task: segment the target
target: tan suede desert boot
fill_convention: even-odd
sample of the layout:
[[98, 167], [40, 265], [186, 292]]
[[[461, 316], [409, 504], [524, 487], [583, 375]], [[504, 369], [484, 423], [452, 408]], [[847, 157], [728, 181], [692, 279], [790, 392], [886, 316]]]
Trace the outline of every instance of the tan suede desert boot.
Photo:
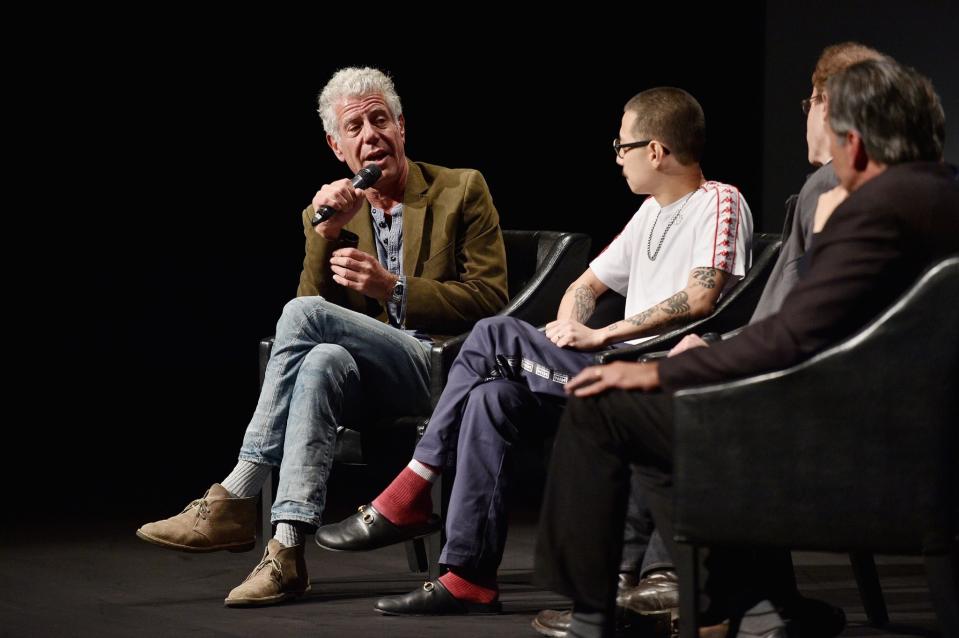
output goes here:
[[136, 533], [139, 538], [154, 544], [170, 549], [188, 552], [210, 552], [224, 550], [239, 552], [253, 550], [255, 542], [256, 497], [235, 498], [219, 484], [215, 483], [202, 498], [192, 501], [180, 514], [167, 519], [143, 525]]
[[242, 584], [232, 590], [224, 602], [227, 607], [268, 605], [299, 597], [311, 589], [305, 561], [305, 545], [286, 547], [275, 539], [270, 539], [262, 560], [252, 571]]

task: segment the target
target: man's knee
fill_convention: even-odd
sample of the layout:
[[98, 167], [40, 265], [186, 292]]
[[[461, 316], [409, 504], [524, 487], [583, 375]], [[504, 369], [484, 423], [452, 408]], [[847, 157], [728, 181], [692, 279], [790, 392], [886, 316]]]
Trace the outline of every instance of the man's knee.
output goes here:
[[512, 317], [500, 316], [494, 316], [479, 320], [475, 325], [468, 338], [474, 345], [478, 342], [485, 345], [496, 346], [505, 338], [524, 332], [530, 326], [523, 321]]
[[482, 383], [471, 390], [467, 401], [466, 412], [472, 414], [471, 418], [464, 419], [461, 427], [467, 430], [479, 429], [486, 434], [480, 436], [487, 437], [495, 431], [502, 437], [509, 441], [515, 440], [524, 421], [535, 418], [531, 393], [527, 388], [516, 383], [501, 379]]
[[303, 297], [296, 297], [292, 299], [285, 304], [282, 312], [281, 319], [292, 319], [297, 320], [303, 317], [311, 315], [328, 303], [322, 296], [305, 296]]
[[317, 322], [322, 320], [330, 303], [320, 296], [308, 296], [293, 298], [285, 304], [280, 318], [277, 324], [277, 335], [290, 335], [297, 334], [308, 324]]
[[497, 379], [479, 384], [470, 391], [468, 402], [494, 408], [505, 408], [522, 404], [525, 397], [530, 391], [516, 383], [502, 379]]
[[318, 344], [310, 350], [302, 362], [299, 374], [316, 379], [320, 382], [327, 381], [342, 383], [349, 377], [358, 375], [358, 369], [355, 361], [347, 349], [337, 344]]
[[496, 327], [506, 325], [514, 325], [522, 323], [522, 320], [508, 316], [489, 316], [491, 317], [486, 317], [477, 321], [476, 326]]

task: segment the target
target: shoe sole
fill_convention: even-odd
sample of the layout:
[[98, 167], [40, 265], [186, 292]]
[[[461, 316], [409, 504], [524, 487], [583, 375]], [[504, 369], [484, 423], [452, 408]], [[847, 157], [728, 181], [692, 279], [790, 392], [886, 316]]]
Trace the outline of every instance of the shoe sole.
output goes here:
[[426, 533], [408, 538], [404, 540], [398, 540], [395, 542], [388, 545], [384, 545], [366, 549], [343, 549], [330, 547], [321, 543], [314, 537], [314, 541], [317, 546], [325, 550], [333, 552], [356, 553], [366, 552], [393, 546], [398, 544], [427, 538], [435, 534], [439, 533], [441, 529], [426, 532]]
[[237, 545], [224, 545], [205, 547], [196, 547], [172, 543], [149, 535], [137, 529], [136, 536], [142, 540], [161, 547], [172, 550], [190, 553], [207, 553], [219, 551], [227, 551], [235, 553], [239, 553], [251, 551], [255, 548], [255, 540], [248, 543]]
[[502, 614], [502, 609], [492, 610], [486, 611], [482, 610], [476, 611], [469, 611], [461, 613], [438, 614], [434, 613], [401, 613], [382, 610], [374, 607], [374, 611], [384, 616], [407, 617], [429, 617], [452, 616], [467, 616], [498, 615]]
[[540, 634], [552, 638], [565, 638], [567, 635], [567, 631], [556, 629], [540, 624], [535, 617], [531, 623], [532, 628]]
[[224, 599], [224, 607], [255, 607], [272, 605], [302, 597], [311, 591], [311, 586], [309, 586], [302, 592], [298, 592], [286, 593], [276, 596], [258, 599]]

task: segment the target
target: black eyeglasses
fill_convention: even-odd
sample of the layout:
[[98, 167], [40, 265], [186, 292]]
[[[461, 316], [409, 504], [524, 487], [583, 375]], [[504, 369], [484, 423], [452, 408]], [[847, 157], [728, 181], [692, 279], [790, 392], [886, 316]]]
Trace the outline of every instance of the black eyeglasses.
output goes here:
[[[653, 140], [651, 139], [647, 140], [623, 143], [619, 143], [619, 138], [615, 138], [613, 141], [613, 149], [619, 158], [624, 158], [626, 153], [629, 149], [643, 147], [649, 145]], [[663, 145], [664, 154], [668, 154], [669, 150]]]
[[809, 112], [813, 104], [817, 102], [821, 102], [823, 98], [823, 94], [815, 94], [810, 97], [802, 100], [801, 105], [802, 111], [804, 115], [808, 115]]

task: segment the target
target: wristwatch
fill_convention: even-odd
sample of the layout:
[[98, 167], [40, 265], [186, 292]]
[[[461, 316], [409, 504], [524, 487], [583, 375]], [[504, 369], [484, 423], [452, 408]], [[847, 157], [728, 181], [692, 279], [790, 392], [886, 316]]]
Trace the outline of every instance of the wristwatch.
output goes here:
[[405, 287], [405, 276], [399, 276], [394, 286], [390, 300], [391, 303], [398, 304], [402, 303]]

